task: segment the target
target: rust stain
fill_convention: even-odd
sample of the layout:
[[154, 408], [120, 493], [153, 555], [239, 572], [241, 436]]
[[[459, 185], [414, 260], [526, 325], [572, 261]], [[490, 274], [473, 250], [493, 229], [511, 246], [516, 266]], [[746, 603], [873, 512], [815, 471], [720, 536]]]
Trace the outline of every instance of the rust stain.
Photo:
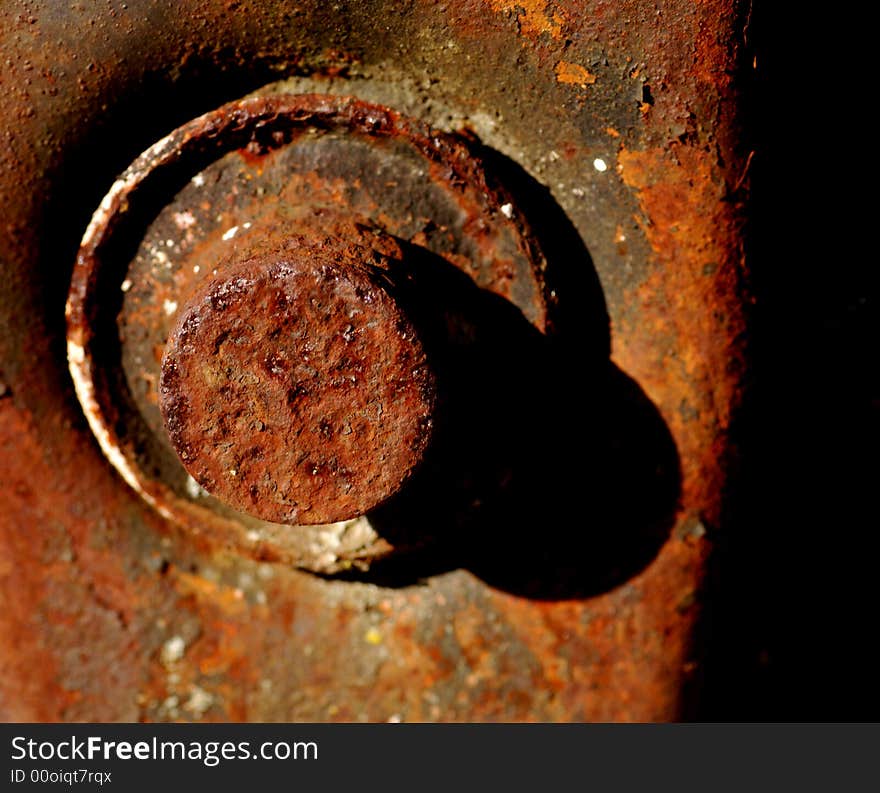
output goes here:
[[578, 64], [564, 61], [559, 61], [556, 66], [555, 71], [557, 83], [573, 85], [584, 88], [596, 82], [596, 76], [588, 71], [586, 68]]
[[522, 34], [531, 37], [537, 37], [547, 33], [552, 39], [560, 39], [563, 34], [564, 18], [560, 13], [553, 11], [550, 3], [546, 0], [488, 0], [489, 4], [496, 13], [516, 13]]
[[226, 616], [240, 616], [248, 611], [243, 592], [239, 589], [221, 585], [198, 575], [182, 572], [178, 572], [176, 580], [176, 587], [183, 595], [192, 596], [198, 601], [202, 601], [210, 603]]

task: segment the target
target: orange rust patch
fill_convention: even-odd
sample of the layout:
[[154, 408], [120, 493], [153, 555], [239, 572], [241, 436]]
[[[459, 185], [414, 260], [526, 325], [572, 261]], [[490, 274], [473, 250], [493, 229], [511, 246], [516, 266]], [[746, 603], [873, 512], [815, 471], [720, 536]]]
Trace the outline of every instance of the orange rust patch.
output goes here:
[[241, 590], [222, 586], [197, 575], [180, 572], [177, 581], [177, 587], [184, 595], [192, 595], [199, 601], [208, 601], [226, 615], [239, 615], [249, 610], [242, 594]]
[[466, 678], [466, 685], [470, 688], [475, 687], [480, 681], [490, 679], [496, 674], [495, 656], [492, 647], [488, 646], [484, 633], [485, 629], [485, 614], [473, 604], [456, 613], [453, 620], [454, 633], [461, 648], [462, 655], [470, 671]]
[[489, 4], [496, 13], [513, 11], [517, 12], [520, 29], [523, 35], [536, 37], [542, 34], [548, 34], [554, 39], [559, 39], [562, 35], [562, 25], [564, 20], [559, 13], [551, 13], [548, 9], [549, 3], [545, 0], [489, 0]]
[[581, 65], [564, 61], [559, 61], [556, 66], [555, 71], [557, 82], [564, 84], [569, 84], [578, 86], [583, 88], [596, 82], [596, 77]]

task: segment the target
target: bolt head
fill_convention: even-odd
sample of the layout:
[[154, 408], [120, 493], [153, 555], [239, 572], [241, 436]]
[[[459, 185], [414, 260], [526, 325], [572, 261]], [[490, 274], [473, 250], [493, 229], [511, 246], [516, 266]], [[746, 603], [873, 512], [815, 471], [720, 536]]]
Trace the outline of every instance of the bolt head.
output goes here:
[[393, 285], [381, 254], [338, 240], [291, 239], [282, 250], [227, 265], [183, 306], [165, 349], [160, 382], [160, 405], [167, 432], [185, 468], [204, 489], [234, 508], [269, 521], [293, 524], [331, 523], [361, 515], [396, 493], [421, 461], [431, 435], [436, 394], [435, 378], [415, 329], [393, 297]]

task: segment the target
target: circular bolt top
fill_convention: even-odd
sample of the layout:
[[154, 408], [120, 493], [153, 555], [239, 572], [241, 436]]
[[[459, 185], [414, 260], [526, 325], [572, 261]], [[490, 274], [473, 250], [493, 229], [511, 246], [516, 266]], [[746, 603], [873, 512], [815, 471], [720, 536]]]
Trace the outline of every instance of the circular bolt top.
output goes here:
[[186, 470], [205, 490], [235, 508], [273, 522], [299, 524], [331, 523], [363, 514], [395, 493], [418, 465], [430, 440], [436, 383], [417, 333], [393, 297], [386, 259], [374, 251], [331, 239], [318, 243], [295, 238], [279, 251], [234, 262], [189, 299], [180, 312], [165, 349], [160, 382], [160, 406], [169, 436]]

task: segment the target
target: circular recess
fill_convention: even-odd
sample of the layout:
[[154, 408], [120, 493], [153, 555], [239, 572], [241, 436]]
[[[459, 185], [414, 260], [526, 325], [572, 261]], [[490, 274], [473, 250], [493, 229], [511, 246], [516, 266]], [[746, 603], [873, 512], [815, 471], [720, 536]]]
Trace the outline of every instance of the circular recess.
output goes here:
[[[540, 333], [550, 330], [553, 296], [545, 284], [545, 259], [523, 216], [507, 193], [484, 168], [468, 137], [438, 132], [416, 120], [355, 98], [315, 95], [277, 95], [234, 102], [182, 126], [141, 155], [114, 184], [96, 212], [81, 244], [68, 298], [68, 358], [78, 397], [102, 450], [126, 481], [163, 515], [202, 535], [262, 559], [275, 559], [317, 571], [332, 572], [385, 555], [394, 548], [371, 528], [367, 512], [403, 485], [426, 449], [432, 412], [443, 408], [433, 402], [430, 364], [404, 311], [377, 278], [377, 272], [395, 270], [388, 283], [408, 279], [421, 256], [444, 263], [477, 288], [509, 302]], [[346, 450], [348, 465], [302, 457], [304, 449], [318, 450], [317, 440], [301, 445], [289, 433], [277, 432], [263, 482], [229, 483], [190, 462], [190, 474], [177, 454], [196, 439], [165, 427], [176, 423], [171, 370], [186, 363], [192, 379], [196, 360], [180, 345], [192, 312], [245, 272], [254, 291], [239, 307], [238, 315], [252, 314], [249, 358], [235, 363], [247, 372], [257, 351], [301, 356], [303, 349], [258, 341], [273, 330], [262, 298], [297, 300], [294, 275], [271, 282], [271, 267], [296, 259], [281, 253], [293, 240], [300, 246], [331, 249], [323, 263], [332, 270], [345, 249], [359, 262], [349, 268], [352, 287], [377, 290], [376, 322], [408, 339], [389, 357], [374, 338], [372, 355], [379, 355], [385, 375], [393, 379], [396, 366], [410, 369], [399, 399], [411, 401], [403, 410], [392, 393], [384, 421], [364, 428], [359, 445]], [[248, 430], [232, 431], [231, 455], [212, 451], [206, 456], [238, 473]], [[292, 496], [293, 470], [300, 458], [315, 471], [308, 495]], [[383, 388], [380, 368], [373, 369], [371, 386], [349, 397], [370, 406]], [[321, 335], [317, 316], [285, 320], [289, 333], [306, 322], [311, 339]], [[222, 383], [203, 391], [199, 411], [223, 400]], [[316, 342], [331, 347], [348, 326], [329, 323], [330, 338]], [[340, 468], [375, 473], [376, 480], [347, 478]], [[296, 426], [322, 429], [317, 411]], [[340, 309], [351, 299], [318, 289]], [[317, 265], [299, 258], [300, 275]], [[268, 423], [247, 406], [248, 421]], [[194, 425], [193, 433], [210, 430], [205, 423]], [[235, 400], [246, 402], [243, 382]], [[278, 394], [296, 387], [289, 379]], [[329, 432], [345, 432], [330, 421]], [[301, 525], [336, 520], [328, 525]]]

